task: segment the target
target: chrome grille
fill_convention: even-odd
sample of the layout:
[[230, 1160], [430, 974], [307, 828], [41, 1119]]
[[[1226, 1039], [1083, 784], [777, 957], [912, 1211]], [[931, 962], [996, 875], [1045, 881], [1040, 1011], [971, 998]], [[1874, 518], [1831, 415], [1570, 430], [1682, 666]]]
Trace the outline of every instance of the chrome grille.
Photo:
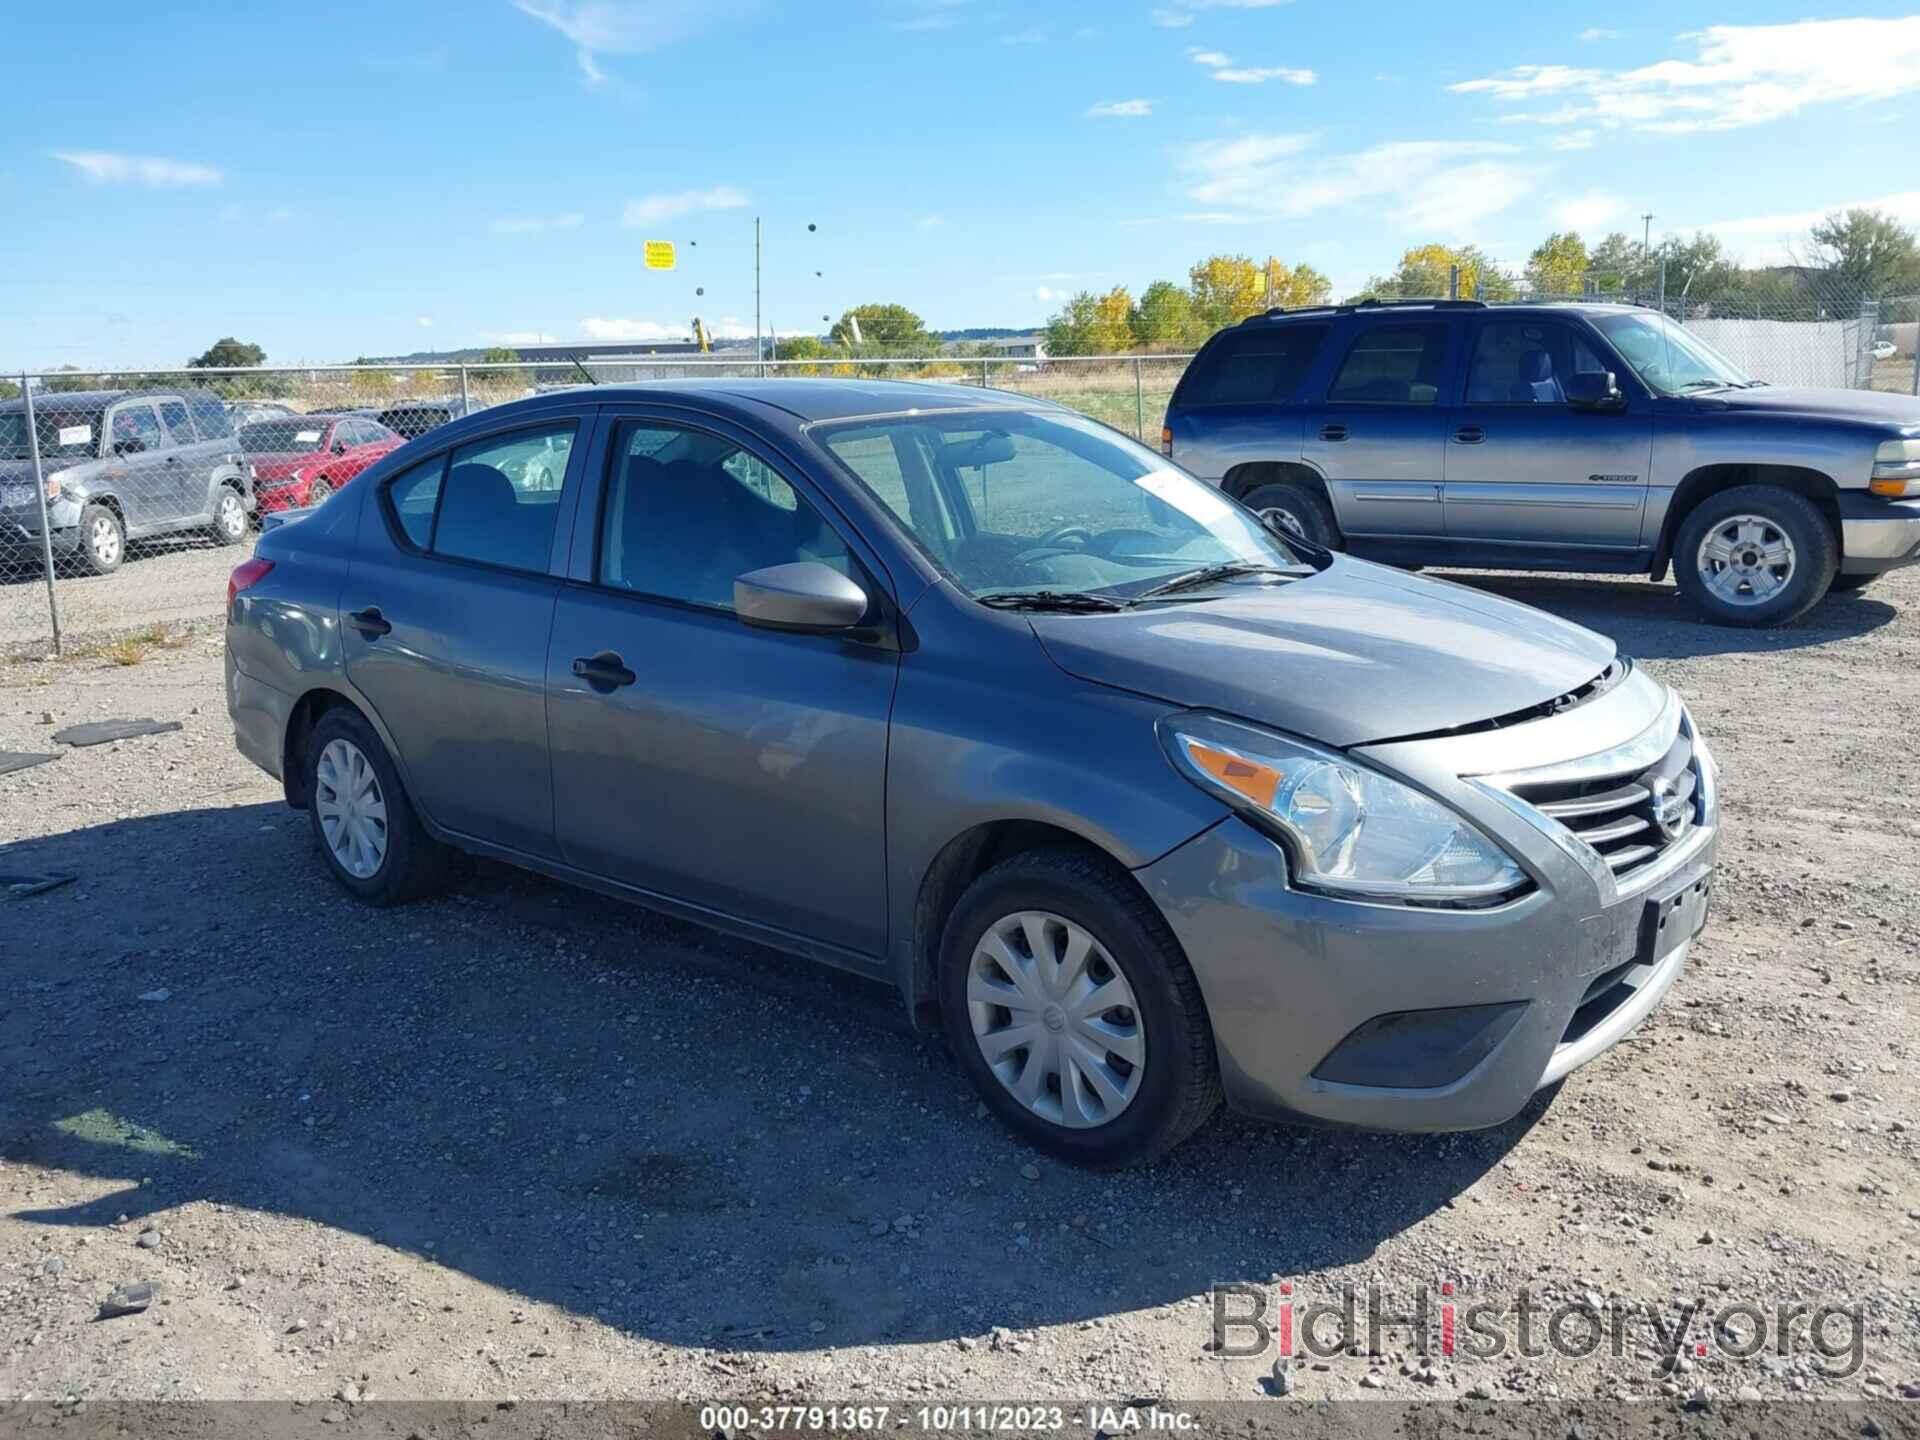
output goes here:
[[1700, 820], [1700, 769], [1691, 738], [1683, 725], [1665, 754], [1654, 764], [1638, 772], [1559, 781], [1513, 783], [1510, 792], [1561, 824], [1599, 854], [1616, 876], [1626, 877], [1657, 860], [1669, 847], [1682, 841]]

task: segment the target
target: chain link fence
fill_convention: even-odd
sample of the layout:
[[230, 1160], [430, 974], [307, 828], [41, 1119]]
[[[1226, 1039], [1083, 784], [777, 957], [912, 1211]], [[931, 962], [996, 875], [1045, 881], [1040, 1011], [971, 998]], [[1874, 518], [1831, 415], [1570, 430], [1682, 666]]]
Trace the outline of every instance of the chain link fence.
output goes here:
[[[725, 354], [536, 362], [25, 374], [0, 382], [0, 658], [91, 651], [161, 639], [178, 626], [216, 620], [223, 610], [227, 572], [250, 552], [261, 513], [317, 503], [398, 445], [469, 413], [563, 387], [705, 377], [883, 378], [980, 386], [1061, 403], [1153, 446], [1189, 355], [856, 357], [777, 362]], [[1737, 306], [1655, 294], [1651, 302], [1769, 383], [1852, 387], [1920, 394], [1919, 298], [1884, 301], [1838, 316], [1817, 305]], [[1620, 296], [1549, 296], [1515, 293], [1499, 299], [1615, 299]]]

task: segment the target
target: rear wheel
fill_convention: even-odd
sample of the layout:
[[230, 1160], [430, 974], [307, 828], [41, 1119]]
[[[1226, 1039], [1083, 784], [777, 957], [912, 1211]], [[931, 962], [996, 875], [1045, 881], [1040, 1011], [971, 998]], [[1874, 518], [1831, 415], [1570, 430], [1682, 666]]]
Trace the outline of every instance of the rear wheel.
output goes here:
[[250, 526], [244, 500], [239, 491], [228, 485], [222, 485], [216, 493], [213, 520], [208, 530], [216, 543], [224, 546], [238, 543], [246, 538]]
[[318, 506], [328, 499], [333, 492], [330, 483], [324, 479], [316, 479], [308, 485], [306, 505], [310, 508]]
[[1847, 593], [1862, 590], [1881, 578], [1881, 573], [1845, 573], [1835, 575], [1829, 588], [1831, 592]]
[[1284, 533], [1298, 536], [1327, 549], [1340, 549], [1345, 546], [1335, 516], [1324, 494], [1309, 484], [1294, 480], [1284, 480], [1259, 486], [1247, 493], [1242, 502], [1269, 524]]
[[1797, 493], [1765, 485], [1745, 485], [1711, 495], [1685, 517], [1674, 540], [1676, 582], [1686, 599], [1708, 619], [1723, 625], [1755, 627], [1785, 624], [1801, 616], [1826, 594], [1838, 564], [1838, 546], [1831, 525], [1811, 501]]
[[119, 516], [111, 507], [96, 502], [85, 506], [81, 515], [79, 541], [76, 557], [81, 567], [93, 575], [106, 575], [118, 569], [125, 557], [126, 541], [124, 525]]
[[353, 896], [376, 907], [401, 903], [432, 893], [446, 882], [451, 852], [423, 829], [384, 745], [363, 716], [343, 706], [328, 711], [313, 728], [306, 752], [308, 807], [316, 840], [333, 877]]
[[1122, 872], [1093, 854], [1048, 849], [1016, 856], [979, 877], [962, 896], [944, 930], [939, 981], [943, 1024], [953, 1052], [988, 1105], [1009, 1126], [1038, 1147], [1078, 1163], [1109, 1167], [1152, 1162], [1180, 1143], [1206, 1120], [1221, 1098], [1211, 1030], [1196, 980], [1162, 916]]

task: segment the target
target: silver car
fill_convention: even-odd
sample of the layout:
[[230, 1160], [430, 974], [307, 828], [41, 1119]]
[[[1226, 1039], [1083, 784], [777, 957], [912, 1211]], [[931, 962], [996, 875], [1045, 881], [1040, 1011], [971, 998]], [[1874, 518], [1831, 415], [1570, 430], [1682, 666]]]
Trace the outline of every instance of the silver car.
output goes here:
[[1707, 912], [1718, 825], [1714, 763], [1681, 699], [1597, 635], [1529, 608], [1329, 552], [1266, 528], [1253, 513], [1108, 428], [1042, 401], [942, 385], [765, 379], [603, 387], [524, 400], [457, 421], [387, 457], [318, 508], [267, 531], [231, 581], [225, 680], [238, 746], [310, 814], [319, 858], [349, 894], [382, 905], [431, 893], [463, 850], [638, 902], [898, 986], [916, 1023], [938, 1029], [988, 1104], [1035, 1145], [1089, 1164], [1149, 1160], [1177, 1144], [1216, 1108], [1419, 1131], [1494, 1125], [1632, 1030], [1674, 985]]

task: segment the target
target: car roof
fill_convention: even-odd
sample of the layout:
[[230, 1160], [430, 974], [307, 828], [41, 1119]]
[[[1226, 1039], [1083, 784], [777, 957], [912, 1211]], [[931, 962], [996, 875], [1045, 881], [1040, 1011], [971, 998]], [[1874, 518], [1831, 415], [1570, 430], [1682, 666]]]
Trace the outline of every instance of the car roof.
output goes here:
[[1494, 314], [1525, 314], [1538, 312], [1603, 314], [1644, 313], [1652, 307], [1621, 301], [1575, 300], [1500, 301], [1426, 299], [1422, 300], [1365, 300], [1348, 304], [1298, 307], [1294, 309], [1273, 309], [1246, 317], [1239, 325], [1249, 327], [1331, 316], [1395, 315], [1405, 313], [1467, 311]]
[[745, 402], [780, 410], [807, 423], [905, 412], [990, 408], [1048, 410], [1061, 408], [1049, 401], [1028, 395], [967, 385], [917, 381], [787, 377], [751, 378], [703, 378], [649, 381], [591, 387], [592, 398], [601, 403], [627, 400], [644, 403], [683, 399], [704, 403]]

